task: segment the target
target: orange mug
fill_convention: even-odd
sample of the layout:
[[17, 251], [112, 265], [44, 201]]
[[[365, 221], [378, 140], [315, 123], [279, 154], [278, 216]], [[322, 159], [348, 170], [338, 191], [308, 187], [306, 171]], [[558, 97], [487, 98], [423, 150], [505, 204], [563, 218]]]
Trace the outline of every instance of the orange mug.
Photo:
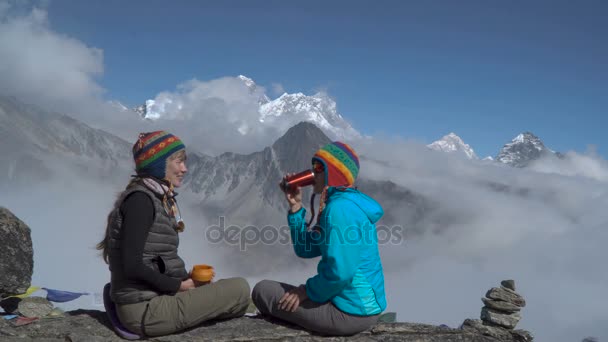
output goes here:
[[215, 274], [213, 267], [209, 265], [203, 264], [194, 265], [191, 272], [191, 277], [195, 283], [196, 286], [206, 285], [206, 284], [210, 283], [213, 278], [214, 278]]

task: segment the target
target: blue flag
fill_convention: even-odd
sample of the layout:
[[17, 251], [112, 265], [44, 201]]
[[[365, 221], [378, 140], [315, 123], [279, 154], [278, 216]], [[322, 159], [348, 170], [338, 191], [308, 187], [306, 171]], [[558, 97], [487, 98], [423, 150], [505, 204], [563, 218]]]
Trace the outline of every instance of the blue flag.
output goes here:
[[66, 302], [74, 300], [78, 298], [83, 295], [89, 295], [89, 293], [84, 292], [82, 293], [72, 292], [57, 290], [46, 288], [41, 288], [47, 291], [47, 300], [54, 302]]

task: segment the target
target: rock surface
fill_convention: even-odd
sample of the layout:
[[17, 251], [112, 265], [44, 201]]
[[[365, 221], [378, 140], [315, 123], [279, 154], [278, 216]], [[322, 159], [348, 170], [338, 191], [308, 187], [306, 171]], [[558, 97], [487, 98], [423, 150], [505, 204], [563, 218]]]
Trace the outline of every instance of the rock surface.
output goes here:
[[519, 312], [522, 308], [508, 302], [488, 299], [489, 298], [482, 298], [482, 300], [486, 307], [507, 313], [512, 313]]
[[515, 292], [504, 287], [497, 288], [495, 287], [486, 292], [486, 297], [490, 299], [505, 301], [520, 307], [525, 307], [526, 303], [523, 297]]
[[18, 304], [18, 311], [22, 316], [27, 317], [42, 317], [46, 316], [52, 312], [54, 307], [52, 303], [45, 298], [41, 297], [28, 297], [21, 300]]
[[33, 271], [33, 251], [30, 228], [6, 208], [0, 206], [0, 239], [2, 248], [0, 248], [0, 297], [4, 297], [11, 294], [17, 294], [26, 292], [30, 285]]
[[503, 280], [501, 283], [502, 286], [513, 291], [516, 291], [515, 285], [515, 281], [513, 280]]
[[499, 341], [508, 340], [511, 338], [516, 341], [527, 342], [533, 341], [533, 337], [531, 333], [527, 331], [523, 330], [509, 330], [496, 326], [485, 324], [480, 320], [466, 319], [461, 327], [464, 331], [471, 331], [475, 332], [498, 339]]
[[521, 318], [520, 313], [507, 314], [487, 308], [488, 307], [483, 307], [481, 313], [481, 319], [486, 322], [489, 322], [496, 325], [510, 329], [514, 329], [517, 324]]
[[[497, 328], [487, 327], [482, 324], [470, 324], [458, 329], [411, 323], [379, 323], [371, 329], [351, 337], [326, 337], [315, 335], [295, 327], [276, 322], [272, 322], [257, 316], [209, 323], [182, 333], [162, 337], [150, 338], [150, 341], [256, 341], [278, 340], [283, 341], [351, 341], [373, 341], [460, 342], [464, 341], [477, 342], [516, 341], [526, 342], [518, 332]], [[29, 341], [65, 342], [124, 341], [113, 332], [104, 312], [93, 310], [78, 310], [68, 312], [61, 318], [39, 320], [27, 325], [17, 327], [8, 321], [0, 319], [0, 340], [20, 342]]]
[[481, 320], [479, 323], [472, 320], [464, 321], [463, 326], [478, 327], [481, 323], [482, 331], [490, 331], [493, 336], [498, 332], [503, 333], [499, 329], [506, 330], [506, 333], [514, 334], [518, 335], [520, 340], [531, 341], [533, 338], [531, 334], [522, 330], [514, 331], [515, 327], [521, 319], [521, 308], [526, 305], [524, 298], [519, 294], [515, 292], [515, 284], [514, 280], [503, 280], [500, 288], [495, 287], [486, 292], [486, 298], [482, 298], [483, 305], [480, 316]]

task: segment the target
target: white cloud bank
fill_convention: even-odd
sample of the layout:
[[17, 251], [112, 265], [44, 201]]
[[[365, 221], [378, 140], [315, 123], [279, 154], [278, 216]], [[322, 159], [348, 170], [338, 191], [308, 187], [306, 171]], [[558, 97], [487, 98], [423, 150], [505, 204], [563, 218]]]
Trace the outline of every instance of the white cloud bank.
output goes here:
[[77, 40], [53, 31], [50, 27], [46, 10], [34, 7], [29, 13], [22, 15], [13, 15], [14, 6], [7, 2], [0, 2], [0, 93], [29, 99], [40, 105], [51, 103], [57, 104], [57, 108], [67, 110], [77, 101], [81, 103], [98, 98], [103, 94], [103, 89], [96, 80], [103, 72], [103, 50], [88, 46]]

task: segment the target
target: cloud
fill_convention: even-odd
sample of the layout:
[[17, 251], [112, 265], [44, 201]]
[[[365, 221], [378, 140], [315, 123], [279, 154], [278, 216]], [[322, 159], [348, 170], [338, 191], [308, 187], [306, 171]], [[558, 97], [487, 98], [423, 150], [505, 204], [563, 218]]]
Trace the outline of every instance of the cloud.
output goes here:
[[12, 96], [27, 104], [35, 105], [45, 110], [66, 114], [96, 128], [103, 129], [130, 141], [139, 132], [156, 128], [148, 122], [144, 122], [134, 113], [121, 111], [103, 98], [105, 91], [97, 80], [103, 76], [104, 68], [102, 50], [71, 37], [53, 30], [45, 8], [46, 1], [0, 1], [0, 94]]
[[12, 6], [9, 2], [1, 2], [0, 10], [0, 93], [24, 99], [28, 102], [57, 110], [72, 111], [75, 102], [82, 104], [101, 97], [104, 90], [95, 79], [103, 74], [103, 50], [88, 46], [77, 40], [53, 31], [50, 27], [46, 10], [35, 7], [26, 12], [23, 7]]
[[209, 154], [217, 154], [225, 152], [249, 153], [259, 150], [268, 145], [281, 134], [273, 127], [263, 124], [259, 121], [258, 102], [259, 96], [263, 94], [264, 88], [258, 86], [254, 91], [247, 87], [244, 82], [235, 77], [225, 77], [208, 81], [202, 81], [194, 79], [178, 85], [175, 91], [160, 92], [154, 99], [152, 110], [161, 112], [160, 118], [154, 121], [152, 125], [173, 130], [190, 146], [199, 151]]
[[15, 96], [23, 102], [36, 105], [44, 109], [64, 113], [96, 128], [100, 128], [119, 136], [128, 141], [133, 141], [139, 132], [163, 129], [172, 131], [182, 137], [189, 146], [204, 153], [214, 154], [228, 151], [241, 152], [251, 152], [268, 144], [279, 135], [270, 127], [262, 127], [258, 120], [257, 97], [265, 90], [261, 87], [251, 92], [238, 78], [227, 77], [205, 82], [191, 80], [178, 85], [175, 91], [159, 93], [156, 97], [156, 103], [165, 105], [168, 116], [154, 122], [141, 120], [134, 112], [121, 110], [103, 99], [104, 90], [97, 80], [103, 75], [103, 51], [71, 37], [56, 32], [52, 29], [46, 10], [24, 3], [0, 2], [0, 94]]
[[285, 89], [282, 84], [278, 83], [272, 83], [271, 87], [273, 95], [277, 96], [277, 97], [285, 93], [286, 92]]
[[592, 150], [583, 155], [576, 152], [568, 152], [563, 159], [552, 157], [543, 158], [531, 163], [528, 168], [532, 170], [544, 173], [550, 173], [568, 176], [583, 177], [604, 182], [608, 182], [608, 162], [603, 159]]
[[4, 17], [7, 14], [11, 7], [11, 4], [8, 2], [0, 2], [0, 18]]

